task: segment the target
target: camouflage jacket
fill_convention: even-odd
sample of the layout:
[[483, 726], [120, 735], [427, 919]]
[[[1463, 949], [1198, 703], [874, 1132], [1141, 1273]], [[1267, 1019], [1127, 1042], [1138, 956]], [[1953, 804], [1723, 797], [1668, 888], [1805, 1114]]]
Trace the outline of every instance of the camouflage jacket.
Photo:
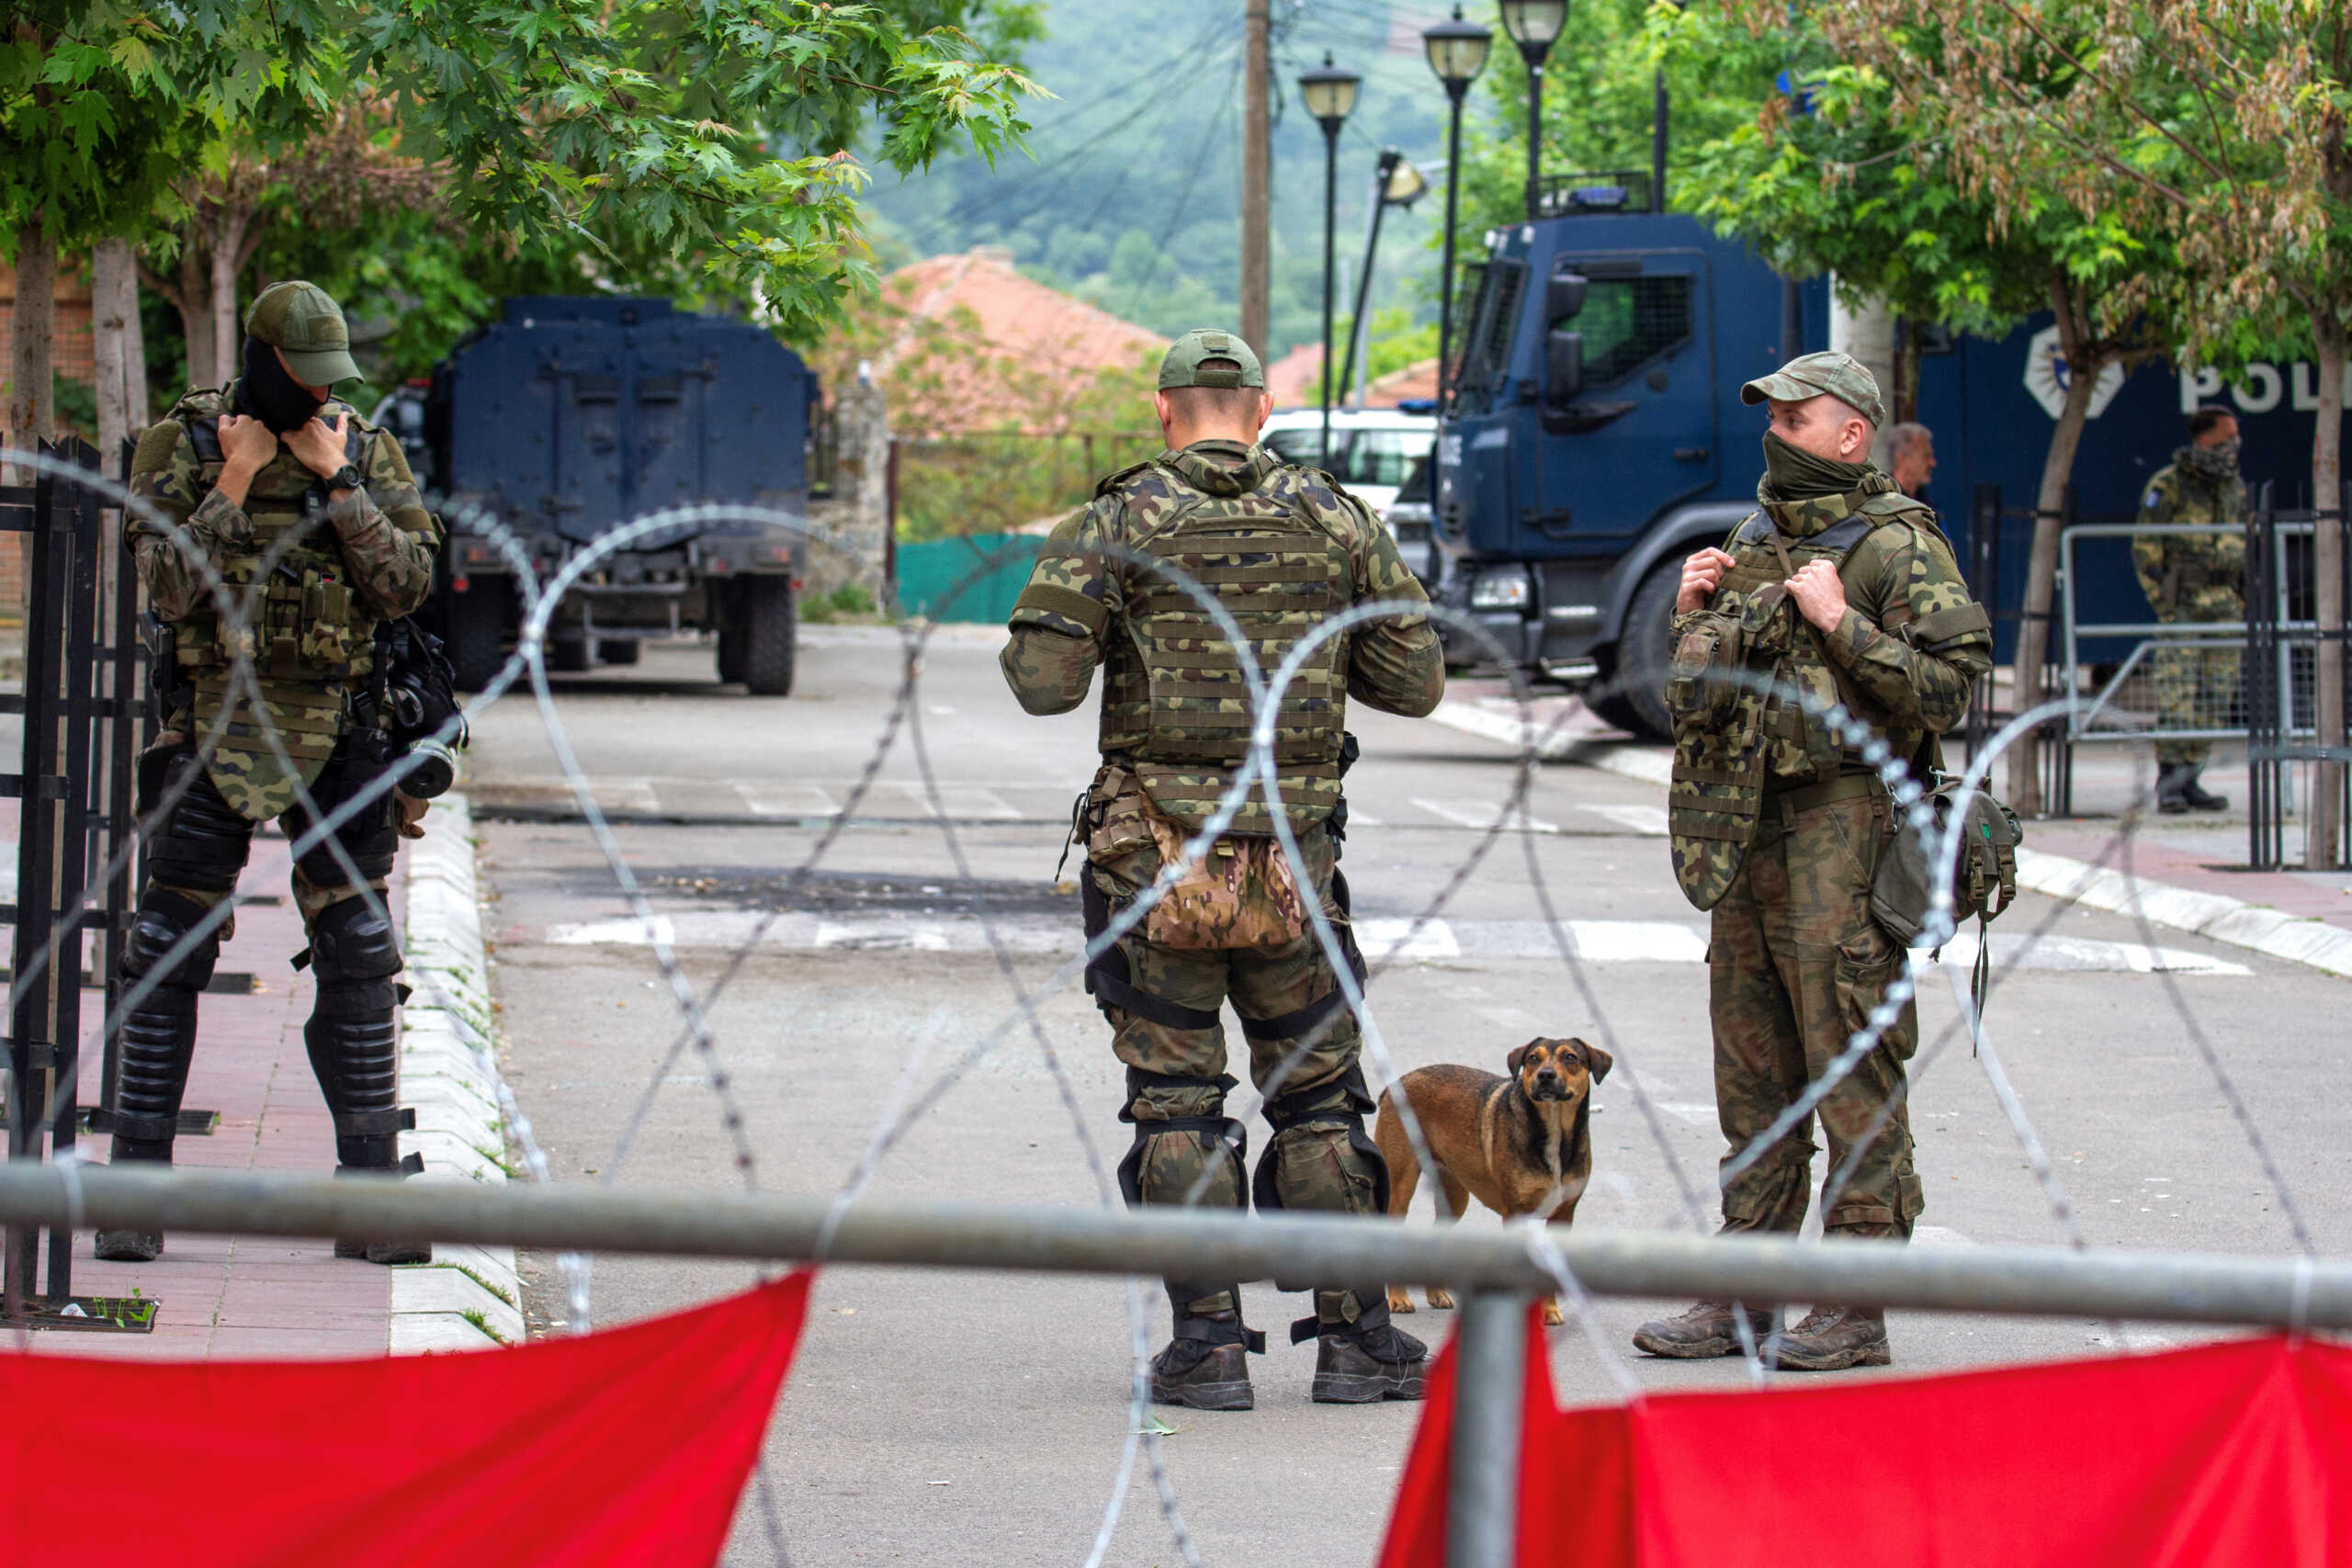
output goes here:
[[[1009, 684], [1031, 714], [1069, 712], [1086, 697], [1096, 665], [1105, 668], [1099, 744], [1105, 760], [1127, 767], [1161, 812], [1196, 828], [1244, 760], [1253, 716], [1231, 642], [1198, 602], [1148, 565], [1092, 549], [1098, 541], [1145, 552], [1209, 590], [1239, 624], [1266, 678], [1313, 627], [1350, 605], [1378, 601], [1427, 602], [1384, 526], [1325, 473], [1284, 465], [1264, 447], [1205, 441], [1109, 476], [1088, 507], [1056, 529], [1010, 619], [1011, 639], [1000, 660]], [[1327, 818], [1340, 798], [1338, 764], [1350, 694], [1382, 710], [1417, 717], [1436, 707], [1445, 682], [1441, 649], [1425, 614], [1406, 614], [1357, 626], [1316, 646], [1281, 698], [1274, 748], [1282, 796], [1295, 829]], [[1239, 833], [1272, 832], [1270, 808], [1254, 795], [1233, 824]]]
[[[2245, 541], [2241, 531], [2219, 535], [2142, 535], [2132, 540], [2132, 558], [2143, 592], [2159, 620], [2229, 621], [2242, 618]], [[2242, 525], [2246, 517], [2246, 487], [2235, 473], [2218, 482], [2190, 467], [2188, 448], [2181, 448], [2172, 463], [2154, 475], [2141, 502], [2140, 522], [2151, 525]]]
[[[412, 613], [426, 597], [443, 533], [439, 520], [424, 508], [396, 436], [365, 423], [348, 404], [330, 399], [321, 416], [346, 416], [346, 457], [363, 475], [363, 486], [339, 503], [324, 503], [326, 486], [285, 447], [254, 478], [242, 508], [214, 487], [223, 465], [217, 422], [234, 408], [234, 383], [225, 389], [192, 391], [140, 437], [130, 488], [156, 515], [130, 514], [125, 534], [153, 614], [178, 628], [177, 657], [190, 695], [192, 735], [220, 734], [209, 771], [226, 799], [254, 821], [281, 816], [318, 775], [352, 720], [352, 692], [372, 671], [378, 620]], [[220, 724], [236, 665], [249, 660], [260, 685], [262, 712], [243, 694]], [[208, 576], [216, 571], [236, 613], [225, 617]], [[184, 531], [185, 547], [164, 525]]]
[[[1771, 501], [1734, 532], [1724, 547], [1735, 558], [1708, 605], [1676, 617], [1675, 677], [1668, 691], [1678, 733], [1668, 807], [1674, 863], [1685, 893], [1699, 908], [1710, 908], [1727, 889], [1756, 834], [1765, 796], [1866, 770], [1860, 757], [1792, 694], [1803, 693], [1817, 705], [1838, 703], [1872, 728], [1899, 758], [1933, 761], [1933, 739], [1964, 717], [1973, 681], [1991, 667], [1990, 619], [1973, 600], [1930, 508], [1900, 494], [1886, 477], [1873, 471], [1853, 493], [1788, 502]], [[1825, 634], [1804, 620], [1782, 585], [1788, 574], [1823, 558], [1837, 562], [1849, 604], [1836, 628]], [[1711, 658], [1770, 683], [1770, 690], [1719, 682], [1711, 697], [1700, 694]]]

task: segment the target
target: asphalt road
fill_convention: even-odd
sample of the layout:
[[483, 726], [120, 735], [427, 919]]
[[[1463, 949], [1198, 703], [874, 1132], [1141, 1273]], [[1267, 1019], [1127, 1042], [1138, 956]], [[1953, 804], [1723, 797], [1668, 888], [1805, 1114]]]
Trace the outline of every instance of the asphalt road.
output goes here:
[[[1038, 999], [1035, 1024], [989, 1036], [1079, 944], [1077, 901], [1054, 880], [1070, 800], [1091, 773], [1091, 716], [1027, 718], [1001, 684], [992, 630], [945, 627], [928, 650], [911, 710], [861, 808], [797, 896], [781, 894], [875, 754], [903, 672], [895, 631], [810, 627], [793, 698], [759, 700], [709, 684], [707, 649], [650, 646], [638, 668], [558, 679], [558, 711], [625, 859], [670, 927], [688, 980], [706, 988], [766, 916], [766, 928], [712, 1010], [717, 1053], [670, 1057], [679, 1014], [526, 697], [507, 697], [476, 728], [468, 782], [482, 822], [509, 1076], [560, 1179], [729, 1188], [743, 1180], [721, 1102], [741, 1108], [752, 1180], [775, 1190], [831, 1191], [867, 1156], [876, 1121], [967, 1052], [978, 1065], [879, 1160], [875, 1195], [1096, 1204], [1128, 1134], [1115, 1119], [1120, 1075], [1091, 1003], [1069, 986]], [[1356, 823], [1345, 856], [1370, 950], [1395, 956], [1371, 995], [1397, 1069], [1446, 1060], [1492, 1066], [1532, 1034], [1581, 1034], [1615, 1051], [1621, 1070], [1598, 1090], [1597, 1177], [1579, 1223], [1602, 1227], [1688, 1227], [1719, 1156], [1708, 1063], [1702, 925], [1672, 882], [1657, 787], [1572, 766], [1539, 773], [1519, 832], [1486, 839], [1516, 766], [1504, 748], [1437, 725], [1357, 712], [1366, 758], [1350, 782]], [[2028, 895], [1996, 929], [1990, 1029], [2089, 1245], [2278, 1254], [2293, 1243], [2282, 1205], [2193, 1042], [2199, 1035], [2226, 1061], [2321, 1250], [2341, 1255], [2352, 1238], [2333, 1201], [2352, 1157], [2334, 1122], [2345, 983], [2175, 932], [2156, 932]], [[799, 1565], [908, 1561], [1080, 1564], [1102, 1521], [1126, 1426], [1127, 1289], [1120, 1282], [846, 1268], [828, 1271], [767, 1449], [778, 1517]], [[1260, 1407], [1246, 1415], [1162, 1412], [1171, 1483], [1210, 1562], [1362, 1565], [1374, 1555], [1417, 1407], [1319, 1407], [1306, 1398], [1313, 1355], [1281, 1331], [1306, 1302], [1256, 1286], [1247, 1310], [1278, 1348], [1252, 1364]], [[1943, 966], [1928, 965], [1913, 1106], [1928, 1201], [1920, 1244], [2059, 1243], [2066, 1235], [1962, 1040]], [[2117, 1340], [2103, 1324], [1895, 1314], [1896, 1373], [2087, 1353]], [[740, 1286], [745, 1269], [606, 1258], [594, 1268], [594, 1319], [608, 1324], [678, 1308]], [[1645, 1361], [1625, 1341], [1655, 1303], [1601, 1304], [1602, 1333], [1652, 1389], [1742, 1387], [1740, 1364]], [[1137, 1475], [1107, 1561], [1136, 1565], [1179, 1562], [1148, 1482]], [[1553, 1370], [1567, 1398], [1613, 1399], [1616, 1384], [1589, 1339], [1555, 1330]], [[747, 1506], [729, 1562], [774, 1561]], [[1538, 881], [1573, 932], [1573, 969], [1544, 920]], [[540, 1258], [534, 1324], [565, 1315]], [[2123, 1337], [2135, 1348], [2185, 1341], [2182, 1329], [2138, 1326]], [[1403, 1325], [1434, 1339], [1450, 1319], [1425, 1310]], [[1440, 920], [1401, 940], [1442, 895]], [[1147, 1294], [1157, 1346], [1165, 1308]]]

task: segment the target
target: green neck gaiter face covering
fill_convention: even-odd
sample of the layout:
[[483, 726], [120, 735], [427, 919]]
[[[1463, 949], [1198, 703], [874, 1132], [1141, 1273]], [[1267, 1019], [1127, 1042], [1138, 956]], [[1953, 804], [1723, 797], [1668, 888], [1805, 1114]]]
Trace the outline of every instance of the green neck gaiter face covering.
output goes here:
[[1758, 493], [1761, 502], [1796, 502], [1831, 495], [1846, 495], [1860, 488], [1866, 477], [1876, 471], [1870, 462], [1853, 463], [1817, 457], [1768, 431], [1762, 438], [1767, 469]]

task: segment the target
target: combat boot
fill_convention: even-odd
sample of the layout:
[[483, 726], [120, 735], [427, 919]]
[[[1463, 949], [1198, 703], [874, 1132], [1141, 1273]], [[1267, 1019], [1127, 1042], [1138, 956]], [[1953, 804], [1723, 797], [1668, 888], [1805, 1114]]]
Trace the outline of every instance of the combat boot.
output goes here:
[[1149, 1391], [1152, 1402], [1209, 1411], [1247, 1411], [1255, 1406], [1247, 1364], [1247, 1354], [1253, 1348], [1262, 1348], [1263, 1339], [1245, 1327], [1237, 1310], [1197, 1314], [1177, 1307], [1173, 1338], [1150, 1363]]
[[2194, 811], [2222, 811], [2229, 808], [2229, 798], [2211, 793], [2203, 788], [2199, 780], [2202, 766], [2191, 764], [2185, 769], [2186, 776], [2177, 792], [2188, 809]]
[[1818, 1307], [1779, 1341], [1773, 1363], [1781, 1370], [1812, 1371], [1838, 1371], [1859, 1366], [1885, 1366], [1892, 1362], [1883, 1310], [1850, 1307]]
[[[1314, 1335], [1318, 1346], [1317, 1368], [1311, 1386], [1311, 1398], [1317, 1403], [1368, 1404], [1386, 1400], [1417, 1401], [1425, 1397], [1428, 1349], [1424, 1343], [1392, 1325], [1384, 1291], [1350, 1292], [1317, 1291], [1318, 1315], [1295, 1322], [1292, 1333], [1294, 1344]], [[1346, 1321], [1344, 1298], [1352, 1292], [1358, 1311], [1351, 1321]]]
[[[1708, 1359], [1744, 1353], [1732, 1303], [1705, 1300], [1677, 1315], [1645, 1322], [1632, 1337], [1635, 1348], [1656, 1356], [1676, 1359]], [[1767, 1310], [1749, 1308], [1747, 1313], [1755, 1343], [1760, 1347], [1771, 1328], [1772, 1314]]]
[[[98, 1229], [94, 1241], [94, 1255], [98, 1260], [123, 1262], [151, 1262], [160, 1258], [165, 1241], [161, 1233], [127, 1228]], [[169, 1169], [172, 1158], [172, 1144], [137, 1141], [118, 1134], [113, 1142], [110, 1163], [126, 1166], [137, 1163], [155, 1164]]]
[[2192, 808], [2187, 792], [2193, 784], [2197, 770], [2194, 764], [2171, 763], [2160, 766], [2155, 784], [2156, 803], [2159, 813], [2168, 815], [2184, 814]]

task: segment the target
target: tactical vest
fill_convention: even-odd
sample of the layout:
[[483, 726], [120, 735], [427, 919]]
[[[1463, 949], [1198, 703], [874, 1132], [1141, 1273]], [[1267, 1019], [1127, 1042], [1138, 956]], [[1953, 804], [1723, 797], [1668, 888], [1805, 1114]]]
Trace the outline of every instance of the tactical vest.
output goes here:
[[[283, 449], [253, 480], [242, 509], [253, 526], [249, 540], [216, 554], [214, 564], [244, 620], [224, 620], [211, 593], [201, 594], [177, 629], [176, 656], [193, 691], [195, 735], [209, 734], [229, 699], [237, 665], [250, 660], [266, 713], [257, 716], [250, 694], [240, 693], [209, 770], [217, 787], [243, 814], [261, 821], [292, 808], [297, 778], [305, 786], [314, 783], [348, 725], [347, 692], [373, 671], [376, 617], [351, 581], [334, 525], [322, 515], [326, 485]], [[225, 464], [216, 421], [234, 410], [226, 390], [190, 392], [168, 414], [189, 439], [200, 467], [194, 492], [199, 500], [211, 491]], [[345, 460], [366, 473], [372, 438], [348, 406], [332, 399], [321, 412], [347, 414]], [[292, 766], [280, 764], [271, 736]]]
[[[1675, 719], [1676, 748], [1669, 790], [1669, 829], [1678, 879], [1695, 908], [1710, 909], [1728, 889], [1756, 837], [1766, 796], [1824, 783], [1865, 767], [1820, 716], [1791, 694], [1802, 692], [1822, 709], [1834, 702], [1878, 730], [1895, 754], [1908, 758], [1934, 748], [1926, 731], [1897, 729], [1832, 663], [1821, 637], [1804, 618], [1783, 587], [1787, 577], [1816, 558], [1834, 561], [1852, 600], [1856, 585], [1872, 582], [1910, 533], [1897, 522], [1936, 532], [1932, 509], [1894, 490], [1892, 481], [1874, 472], [1856, 492], [1799, 502], [1810, 517], [1834, 516], [1831, 525], [1801, 538], [1784, 533], [1761, 511], [1745, 521], [1723, 546], [1735, 558], [1705, 611], [1687, 623], [1677, 641], [1667, 696]], [[1912, 619], [1907, 603], [1885, 606], [1881, 629], [1891, 632]], [[1724, 679], [1728, 669], [1746, 672], [1747, 682]]]
[[[1105, 756], [1122, 756], [1159, 810], [1192, 829], [1208, 817], [1246, 758], [1257, 716], [1235, 643], [1201, 602], [1176, 581], [1134, 561], [1115, 566], [1125, 586], [1124, 609], [1108, 660], [1100, 739]], [[1256, 488], [1232, 495], [1211, 494], [1182, 482], [1172, 504], [1160, 501], [1125, 540], [1213, 594], [1247, 639], [1261, 679], [1269, 682], [1302, 637], [1357, 598], [1351, 559], [1338, 519], [1323, 518], [1310, 502], [1273, 491], [1271, 473]], [[1286, 814], [1295, 831], [1325, 820], [1340, 800], [1340, 757], [1344, 737], [1348, 639], [1343, 634], [1319, 642], [1280, 695], [1273, 734], [1273, 759]], [[1274, 830], [1262, 792], [1251, 792], [1231, 830], [1261, 835]], [[1114, 494], [1129, 470], [1106, 480], [1098, 493]], [[1156, 483], [1177, 476], [1157, 465]]]

